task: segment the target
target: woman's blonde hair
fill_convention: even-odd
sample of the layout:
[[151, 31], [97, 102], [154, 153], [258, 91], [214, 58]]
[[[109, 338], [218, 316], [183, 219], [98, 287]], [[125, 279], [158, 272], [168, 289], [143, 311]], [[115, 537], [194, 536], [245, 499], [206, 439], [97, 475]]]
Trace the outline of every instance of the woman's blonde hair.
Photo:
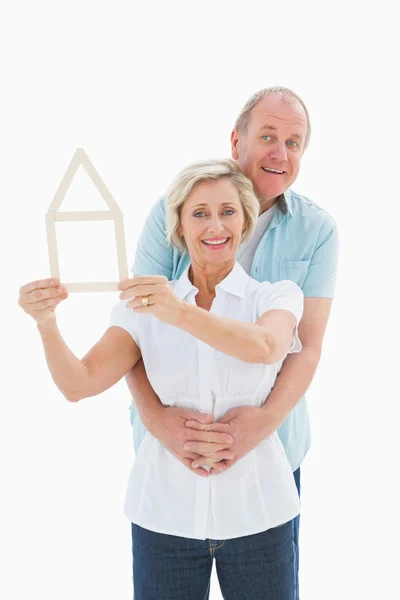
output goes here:
[[255, 195], [252, 183], [242, 172], [236, 162], [231, 159], [208, 159], [194, 162], [188, 165], [178, 173], [171, 184], [166, 196], [166, 227], [168, 243], [176, 247], [183, 252], [187, 250], [186, 242], [178, 233], [180, 221], [181, 208], [196, 185], [201, 182], [217, 180], [223, 177], [228, 178], [235, 186], [238, 192], [245, 219], [245, 227], [242, 235], [241, 242], [247, 240], [253, 233], [260, 209], [259, 201]]

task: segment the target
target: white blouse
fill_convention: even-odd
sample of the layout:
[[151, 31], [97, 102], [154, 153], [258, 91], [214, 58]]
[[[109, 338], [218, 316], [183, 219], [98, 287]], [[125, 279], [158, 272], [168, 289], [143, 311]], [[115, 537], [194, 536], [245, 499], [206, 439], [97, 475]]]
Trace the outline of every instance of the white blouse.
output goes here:
[[[254, 534], [285, 523], [299, 514], [300, 505], [292, 471], [281, 442], [276, 431], [224, 473], [203, 478], [190, 471], [147, 431], [133, 464], [127, 488], [124, 513], [131, 522], [152, 531], [196, 539], [226, 539]], [[164, 405], [183, 407], [205, 413], [215, 413], [215, 421], [233, 407], [263, 405], [273, 386], [283, 361], [273, 365], [249, 364], [224, 354], [176, 327], [165, 324], [152, 315], [136, 314], [126, 307], [127, 300], [122, 300], [112, 309], [110, 326], [118, 326], [128, 331], [140, 348], [149, 381]], [[255, 323], [264, 312], [274, 309], [284, 309], [293, 313], [299, 323], [303, 309], [303, 293], [293, 281], [282, 281], [272, 284], [266, 282], [260, 283], [248, 276], [237, 261], [232, 271], [216, 288], [216, 296], [211, 307], [211, 312], [228, 318]], [[179, 280], [170, 282], [177, 296], [194, 305], [198, 290], [189, 282], [188, 267]], [[296, 331], [290, 352], [298, 352], [302, 349]]]

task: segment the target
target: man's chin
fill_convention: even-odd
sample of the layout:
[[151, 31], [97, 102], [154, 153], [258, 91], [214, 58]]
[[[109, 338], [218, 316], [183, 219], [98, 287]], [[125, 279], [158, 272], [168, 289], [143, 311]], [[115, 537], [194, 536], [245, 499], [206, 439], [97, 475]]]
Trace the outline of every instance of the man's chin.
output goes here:
[[277, 198], [287, 190], [290, 186], [292, 182], [286, 179], [278, 182], [271, 182], [271, 184], [267, 186], [265, 185], [259, 186], [255, 188], [256, 194], [260, 202], [267, 202], [273, 200]]

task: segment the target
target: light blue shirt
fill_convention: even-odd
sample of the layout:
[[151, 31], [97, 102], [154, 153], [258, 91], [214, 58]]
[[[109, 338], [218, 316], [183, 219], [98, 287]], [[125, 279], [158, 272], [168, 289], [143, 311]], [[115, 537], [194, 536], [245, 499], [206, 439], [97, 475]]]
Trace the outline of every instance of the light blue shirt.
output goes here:
[[[254, 279], [273, 283], [280, 280], [292, 280], [301, 288], [305, 297], [316, 297], [333, 298], [334, 294], [338, 255], [338, 235], [335, 221], [327, 212], [315, 203], [291, 190], [287, 190], [277, 201], [277, 208], [255, 253], [251, 274]], [[190, 262], [188, 253], [182, 254], [167, 243], [165, 221], [165, 198], [161, 198], [153, 207], [146, 221], [139, 240], [132, 272], [136, 275], [164, 275], [170, 280], [178, 279]], [[310, 446], [311, 440], [309, 419], [305, 396], [303, 397], [287, 417], [278, 431], [293, 471], [299, 467]], [[133, 427], [134, 445], [136, 452], [147, 431], [139, 418], [134, 402], [131, 403], [131, 422]]]

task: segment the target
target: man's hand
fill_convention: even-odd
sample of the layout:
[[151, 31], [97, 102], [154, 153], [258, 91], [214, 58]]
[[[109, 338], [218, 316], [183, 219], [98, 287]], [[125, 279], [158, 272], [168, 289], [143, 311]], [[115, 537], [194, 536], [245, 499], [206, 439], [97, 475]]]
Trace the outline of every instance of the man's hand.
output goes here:
[[[221, 425], [225, 427], [222, 431], [229, 432], [233, 438], [233, 443], [229, 446], [229, 450], [234, 453], [234, 459], [228, 459], [225, 457], [223, 461], [218, 464], [219, 470], [223, 464], [225, 469], [230, 467], [252, 450], [256, 445], [271, 434], [276, 429], [272, 426], [269, 431], [266, 427], [266, 412], [259, 407], [245, 406], [229, 410], [218, 422], [206, 424], [193, 420], [186, 421], [186, 427], [199, 432], [202, 431], [212, 432], [220, 430]], [[197, 453], [207, 457], [208, 453], [212, 450], [212, 446], [208, 443], [191, 441], [185, 444], [186, 451]], [[210, 459], [203, 459], [202, 464], [211, 466], [210, 474], [217, 474], [215, 467]], [[191, 462], [193, 468], [198, 463], [197, 458]]]
[[[213, 465], [212, 473], [216, 474], [222, 472], [228, 467], [223, 460], [232, 460], [235, 456], [231, 449], [233, 438], [229, 432], [230, 425], [223, 423], [212, 423], [213, 415], [207, 415], [183, 408], [160, 406], [161, 407], [151, 414], [144, 422], [146, 428], [160, 443], [189, 469], [201, 476], [208, 477], [209, 472], [201, 467], [205, 465]], [[206, 448], [206, 452], [199, 453], [185, 450], [185, 446], [187, 442], [199, 444], [200, 449]], [[192, 428], [185, 427], [188, 421], [197, 425]]]

